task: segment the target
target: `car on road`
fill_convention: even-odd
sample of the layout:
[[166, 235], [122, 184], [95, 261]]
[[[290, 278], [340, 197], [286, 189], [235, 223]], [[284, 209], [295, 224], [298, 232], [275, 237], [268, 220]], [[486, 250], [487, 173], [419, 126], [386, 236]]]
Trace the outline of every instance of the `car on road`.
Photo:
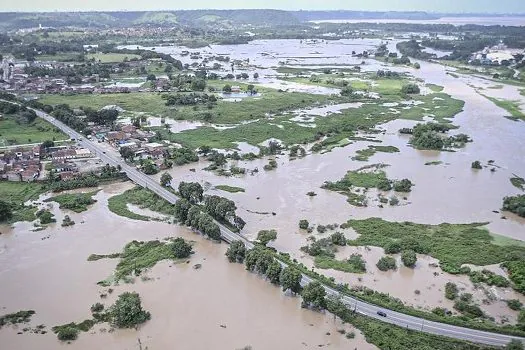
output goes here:
[[381, 311], [377, 311], [377, 313], [378, 315], [383, 317], [387, 317], [387, 314], [383, 311], [379, 310]]

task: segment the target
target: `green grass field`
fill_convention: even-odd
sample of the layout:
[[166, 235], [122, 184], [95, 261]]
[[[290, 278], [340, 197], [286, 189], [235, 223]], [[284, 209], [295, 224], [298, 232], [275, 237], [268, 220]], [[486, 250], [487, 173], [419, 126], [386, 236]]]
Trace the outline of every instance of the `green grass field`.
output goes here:
[[143, 112], [153, 115], [183, 120], [198, 120], [203, 118], [204, 112], [213, 114], [212, 123], [237, 123], [247, 120], [265, 118], [267, 114], [276, 114], [319, 104], [325, 104], [335, 100], [331, 97], [304, 93], [279, 92], [272, 89], [260, 89], [262, 96], [258, 98], [248, 97], [239, 102], [220, 101], [211, 110], [202, 104], [196, 108], [185, 106], [170, 107], [165, 105], [165, 100], [161, 98], [161, 93], [145, 93], [111, 94], [98, 95], [86, 94], [66, 96], [60, 95], [45, 95], [40, 98], [42, 103], [54, 105], [66, 103], [75, 108], [82, 106], [88, 106], [99, 109], [107, 105], [117, 105], [128, 111]]
[[243, 188], [231, 186], [225, 185], [219, 185], [215, 186], [215, 188], [220, 190], [232, 193], [245, 192], [245, 189]]
[[133, 54], [113, 53], [93, 53], [91, 54], [87, 54], [85, 59], [89, 60], [94, 58], [96, 62], [107, 63], [118, 63], [122, 62], [127, 58], [128, 60], [134, 58], [138, 58], [140, 60], [141, 56]]
[[5, 181], [0, 181], [0, 187], [1, 199], [14, 204], [21, 204], [29, 200], [37, 199], [39, 195], [46, 192], [45, 188], [41, 185], [36, 183], [19, 182]]
[[377, 218], [372, 218], [363, 220], [350, 220], [345, 225], [353, 228], [360, 235], [357, 239], [347, 242], [352, 245], [385, 247], [397, 241], [405, 249], [411, 249], [419, 253], [427, 254], [439, 260], [441, 268], [445, 271], [457, 274], [462, 264], [472, 264], [480, 266], [500, 263], [510, 260], [520, 260], [525, 258], [525, 245], [506, 238], [494, 236], [487, 230], [481, 227], [482, 224], [451, 224], [445, 223], [438, 225], [428, 225], [406, 222], [402, 223], [390, 222]]
[[110, 211], [118, 215], [132, 219], [146, 221], [152, 220], [149, 217], [132, 212], [127, 207], [128, 203], [140, 206], [141, 208], [145, 208], [167, 215], [173, 215], [173, 206], [168, 202], [162, 199], [152, 192], [147, 189], [139, 187], [135, 187], [135, 188], [128, 190], [121, 194], [108, 198], [108, 207]]
[[500, 99], [495, 98], [484, 95], [482, 95], [491, 101], [499, 107], [504, 109], [509, 113], [510, 113], [512, 117], [516, 119], [520, 119], [525, 121], [525, 112], [521, 110], [519, 101], [506, 100]]
[[0, 118], [0, 146], [40, 143], [47, 140], [66, 140], [68, 137], [50, 124], [42, 119], [38, 118], [31, 124], [18, 124], [16, 121], [14, 116], [10, 115], [5, 115]]

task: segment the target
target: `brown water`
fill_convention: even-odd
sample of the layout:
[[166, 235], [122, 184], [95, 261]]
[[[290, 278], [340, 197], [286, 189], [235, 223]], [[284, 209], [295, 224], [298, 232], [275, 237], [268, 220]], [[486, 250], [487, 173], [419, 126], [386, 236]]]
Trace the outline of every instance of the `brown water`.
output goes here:
[[[319, 273], [335, 278], [338, 282], [347, 283], [351, 286], [365, 286], [377, 291], [387, 293], [415, 307], [431, 310], [435, 307], [445, 307], [453, 312], [453, 302], [444, 297], [446, 282], [454, 282], [462, 293], [472, 293], [474, 302], [480, 305], [486, 314], [493, 317], [500, 323], [504, 320], [516, 324], [518, 313], [509, 309], [505, 300], [510, 299], [518, 299], [525, 303], [525, 297], [510, 288], [500, 288], [487, 286], [475, 288], [467, 276], [450, 275], [433, 266], [437, 265], [439, 260], [423, 255], [419, 255], [415, 268], [408, 268], [403, 265], [399, 254], [393, 256], [397, 259], [398, 270], [384, 272], [379, 270], [376, 266], [377, 261], [384, 255], [384, 249], [376, 247], [352, 247], [348, 246], [339, 248], [336, 254], [337, 259], [344, 260], [354, 253], [361, 254], [366, 263], [367, 272], [363, 274], [346, 273], [334, 270], [314, 269]], [[314, 267], [312, 257], [301, 255], [297, 257], [310, 268]], [[505, 275], [503, 271], [496, 266], [483, 267], [500, 274]], [[489, 300], [488, 292], [492, 300], [487, 304], [482, 301]]]
[[[458, 79], [446, 74], [446, 69], [440, 65], [421, 62], [421, 71], [409, 71], [427, 82], [445, 86], [445, 92], [465, 101], [464, 111], [454, 118], [454, 123], [460, 127], [458, 131], [467, 134], [475, 141], [454, 152], [419, 151], [408, 146], [408, 137], [398, 135], [398, 128], [415, 125], [412, 121], [398, 120], [382, 125], [384, 133], [373, 136], [383, 141], [382, 145], [391, 145], [400, 148], [400, 153], [377, 153], [366, 163], [351, 160], [357, 150], [366, 148], [369, 143], [360, 141], [325, 154], [314, 154], [291, 162], [286, 155], [277, 156], [278, 168], [268, 172], [262, 170], [268, 159], [236, 163], [249, 169], [257, 168], [261, 171], [253, 176], [231, 177], [220, 177], [202, 170], [208, 163], [203, 162], [171, 170], [173, 177], [181, 181], [196, 181], [213, 185], [225, 184], [244, 188], [246, 192], [233, 194], [211, 189], [208, 193], [229, 197], [237, 203], [239, 215], [248, 223], [242, 233], [253, 239], [259, 230], [273, 228], [278, 230], [278, 239], [271, 244], [279, 250], [288, 252], [297, 257], [302, 256], [298, 249], [307, 243], [307, 235], [298, 229], [299, 219], [308, 219], [311, 224], [343, 223], [351, 218], [381, 217], [386, 220], [438, 224], [444, 222], [457, 223], [488, 222], [487, 228], [496, 233], [525, 241], [525, 220], [510, 213], [493, 213], [500, 210], [503, 197], [523, 193], [509, 182], [514, 173], [525, 178], [525, 159], [521, 151], [525, 146], [525, 123], [511, 121], [503, 117], [507, 113], [482, 96], [472, 87], [482, 83], [477, 77], [463, 76]], [[467, 291], [474, 292], [473, 287], [468, 279], [440, 273], [436, 278], [428, 264], [434, 259], [421, 257], [422, 264], [415, 270], [401, 269], [397, 272], [385, 274], [376, 272], [363, 278], [363, 284], [375, 289], [392, 294], [417, 306], [430, 308], [444, 305], [451, 309], [451, 303], [443, 298], [443, 285], [450, 280], [462, 285]], [[374, 191], [369, 192], [369, 206], [365, 208], [353, 207], [346, 202], [346, 197], [320, 188], [323, 182], [339, 180], [348, 171], [373, 163], [385, 163], [391, 165], [384, 169], [390, 179], [410, 178], [415, 185], [401, 206], [380, 208]], [[500, 320], [503, 315], [515, 321], [515, 314], [500, 301], [481, 307], [488, 313]], [[495, 163], [479, 171], [472, 170], [470, 164], [479, 159], [484, 166], [492, 159]], [[500, 299], [517, 296], [511, 290], [494, 290]], [[335, 277], [355, 282], [355, 277], [336, 272], [328, 272]], [[487, 297], [481, 289], [473, 293], [479, 302]], [[500, 90], [491, 89], [482, 92], [498, 94]], [[440, 165], [424, 165], [432, 161], [442, 161]], [[305, 196], [310, 191], [317, 193], [315, 197]], [[413, 293], [415, 289], [421, 289], [419, 297]], [[502, 92], [511, 91], [514, 87], [505, 87]], [[189, 168], [196, 168], [197, 172], [190, 172]], [[378, 259], [375, 255], [372, 267]]]
[[[315, 349], [320, 345], [333, 349], [346, 348], [373, 349], [356, 330], [333, 319], [330, 315], [301, 309], [299, 298], [284, 295], [280, 290], [255, 275], [245, 271], [242, 265], [228, 263], [224, 256], [227, 245], [211, 243], [183, 227], [164, 223], [135, 221], [117, 216], [107, 211], [106, 203], [109, 193], [119, 193], [131, 184], [118, 184], [105, 187], [96, 197], [99, 201], [87, 212], [69, 215], [78, 224], [70, 228], [55, 227], [39, 232], [29, 232], [23, 224], [0, 234], [0, 279], [3, 283], [0, 292], [0, 314], [26, 309], [33, 309], [37, 312], [30, 325], [46, 324], [48, 331], [55, 325], [84, 320], [90, 316], [89, 307], [100, 300], [108, 307], [121, 292], [130, 290], [140, 293], [144, 308], [152, 313], [152, 319], [138, 330], [117, 330], [110, 333], [108, 325], [97, 325], [88, 333], [81, 333], [78, 340], [67, 346], [76, 349], [139, 349], [138, 338], [144, 349], [163, 349], [175, 347], [179, 349], [235, 349], [250, 345], [255, 349]], [[119, 251], [128, 242], [134, 239], [141, 240], [161, 239], [169, 236], [180, 236], [194, 241], [195, 253], [187, 264], [160, 263], [146, 274], [154, 280], [143, 282], [138, 277], [134, 284], [116, 286], [114, 292], [105, 300], [98, 295], [108, 289], [96, 285], [97, 281], [104, 279], [112, 273], [117, 260], [85, 261], [91, 253], [108, 253]], [[15, 334], [20, 327], [6, 327], [0, 331], [0, 341], [4, 349], [55, 349], [61, 346], [55, 335]], [[336, 331], [343, 328], [356, 333], [356, 339], [349, 340]], [[203, 264], [201, 269], [193, 270], [193, 264]]]

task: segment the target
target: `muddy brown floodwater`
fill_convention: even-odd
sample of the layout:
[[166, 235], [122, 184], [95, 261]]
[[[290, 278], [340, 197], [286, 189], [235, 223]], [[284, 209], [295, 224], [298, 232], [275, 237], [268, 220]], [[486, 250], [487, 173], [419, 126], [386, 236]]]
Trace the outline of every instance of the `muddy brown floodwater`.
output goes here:
[[[508, 114], [477, 92], [475, 86], [482, 83], [479, 78], [468, 76], [457, 78], [447, 74], [446, 67], [421, 61], [421, 70], [404, 69], [427, 82], [445, 86], [444, 92], [465, 101], [465, 109], [453, 119], [453, 123], [461, 128], [450, 133], [467, 133], [475, 141], [454, 152], [420, 151], [408, 146], [408, 137], [397, 134], [400, 127], [411, 127], [417, 122], [399, 119], [379, 126], [385, 133], [371, 136], [382, 141], [382, 145], [399, 147], [400, 153], [376, 153], [366, 163], [351, 160], [357, 150], [365, 148], [372, 143], [360, 141], [324, 154], [312, 154], [302, 159], [290, 160], [287, 155], [277, 156], [278, 169], [270, 171], [262, 170], [268, 159], [237, 163], [242, 167], [253, 169], [257, 167], [260, 171], [253, 176], [223, 177], [201, 170], [208, 164], [204, 162], [170, 169], [174, 179], [212, 184], [207, 194], [218, 194], [236, 201], [239, 215], [248, 223], [242, 232], [253, 240], [259, 230], [273, 228], [278, 231], [278, 239], [271, 245], [307, 263], [298, 249], [306, 244], [308, 235], [298, 229], [299, 220], [308, 219], [311, 224], [343, 223], [352, 218], [358, 219], [377, 217], [392, 221], [409, 221], [428, 224], [486, 222], [490, 232], [525, 241], [525, 220], [507, 212], [499, 213], [503, 197], [523, 193], [509, 182], [514, 173], [525, 178], [525, 159], [521, 150], [525, 148], [525, 123], [512, 121], [502, 117]], [[390, 179], [409, 178], [415, 185], [406, 198], [407, 205], [380, 208], [377, 199], [370, 198], [368, 207], [360, 208], [349, 205], [345, 196], [319, 188], [326, 181], [338, 181], [348, 172], [373, 163], [390, 164], [384, 169]], [[431, 308], [448, 304], [439, 291], [447, 281], [457, 278], [443, 273], [436, 277], [428, 267], [422, 265], [413, 273], [397, 273], [392, 276], [366, 276], [364, 284], [393, 295], [416, 306]], [[507, 308], [503, 309], [503, 301], [480, 307], [497, 318], [502, 315], [515, 320], [515, 314]], [[230, 193], [212, 189], [216, 185], [228, 185], [245, 188], [245, 193]], [[471, 163], [478, 159], [484, 166], [483, 170], [472, 170]], [[424, 296], [426, 286], [431, 287], [426, 299], [413, 293], [418, 287]], [[467, 279], [457, 281], [465, 286], [466, 290], [472, 290], [473, 286]], [[475, 292], [477, 302], [481, 303], [485, 296]], [[424, 165], [433, 161], [441, 161], [441, 165]], [[305, 194], [313, 190], [318, 196], [310, 197]], [[330, 271], [342, 279], [345, 274]], [[513, 292], [495, 291], [501, 296]], [[355, 275], [347, 278], [355, 282]], [[388, 283], [393, 278], [397, 283]], [[197, 168], [194, 173], [189, 168]]]
[[[236, 349], [250, 345], [255, 349], [314, 349], [321, 345], [330, 349], [377, 349], [365, 341], [358, 331], [333, 319], [331, 315], [300, 309], [300, 298], [285, 295], [276, 287], [244, 269], [243, 265], [228, 263], [224, 255], [227, 245], [211, 243], [181, 226], [164, 223], [136, 221], [115, 215], [107, 210], [107, 197], [129, 188], [130, 184], [107, 185], [96, 196], [97, 202], [90, 210], [79, 214], [67, 212], [77, 224], [69, 229], [54, 225], [41, 232], [30, 232], [25, 224], [16, 225], [13, 229], [1, 228], [0, 248], [0, 314], [31, 309], [37, 311], [31, 322], [32, 327], [43, 323], [49, 332], [45, 335], [17, 334], [26, 325], [4, 327], [0, 332], [0, 341], [3, 349], [15, 350], [36, 349], [56, 349], [62, 346], [50, 330], [52, 326], [72, 322], [79, 322], [90, 317], [90, 306], [99, 301], [109, 306], [122, 291], [135, 291], [140, 294], [144, 308], [151, 312], [153, 318], [137, 330], [116, 330], [110, 333], [108, 325], [97, 325], [88, 333], [81, 333], [79, 339], [66, 346], [72, 349], [139, 349], [139, 338], [143, 349]], [[117, 262], [111, 259], [88, 262], [87, 257], [93, 253], [103, 254], [120, 251], [131, 240], [144, 240], [161, 239], [170, 236], [180, 236], [193, 241], [195, 253], [189, 260], [189, 264], [160, 263], [146, 274], [151, 280], [144, 282], [138, 277], [134, 284], [125, 284], [113, 287], [114, 292], [102, 300], [99, 295], [108, 289], [96, 285], [97, 281], [104, 279], [111, 274]], [[336, 331], [340, 329], [357, 332], [355, 339], [348, 339]], [[193, 269], [194, 264], [203, 264], [201, 269]], [[55, 210], [58, 216], [65, 214]]]

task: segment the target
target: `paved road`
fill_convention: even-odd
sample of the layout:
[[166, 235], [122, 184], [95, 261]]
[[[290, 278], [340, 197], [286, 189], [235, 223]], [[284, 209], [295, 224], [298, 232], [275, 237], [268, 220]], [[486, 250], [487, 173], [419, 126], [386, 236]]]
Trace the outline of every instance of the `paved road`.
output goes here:
[[[435, 322], [389, 310], [346, 296], [341, 295], [341, 299], [350, 307], [357, 312], [375, 319], [409, 329], [468, 341], [496, 346], [504, 346], [512, 339], [518, 339], [525, 343], [525, 339], [496, 333], [481, 331]], [[77, 140], [79, 144], [96, 154], [102, 161], [115, 166], [120, 165], [129, 178], [134, 182], [149, 189], [171, 203], [175, 203], [179, 199], [176, 195], [162, 187], [158, 182], [124, 162], [120, 156], [114, 152], [108, 151], [95, 141], [87, 140], [84, 136], [47, 114], [35, 109], [38, 116], [46, 120], [67, 134], [72, 138]], [[249, 250], [254, 245], [242, 235], [231, 231], [218, 222], [223, 239], [229, 243], [235, 240], [242, 240]], [[313, 280], [309, 277], [303, 274], [302, 285], [306, 285]], [[327, 294], [340, 295], [337, 291], [325, 286]], [[384, 311], [388, 317], [382, 317], [377, 314], [378, 311]]]

